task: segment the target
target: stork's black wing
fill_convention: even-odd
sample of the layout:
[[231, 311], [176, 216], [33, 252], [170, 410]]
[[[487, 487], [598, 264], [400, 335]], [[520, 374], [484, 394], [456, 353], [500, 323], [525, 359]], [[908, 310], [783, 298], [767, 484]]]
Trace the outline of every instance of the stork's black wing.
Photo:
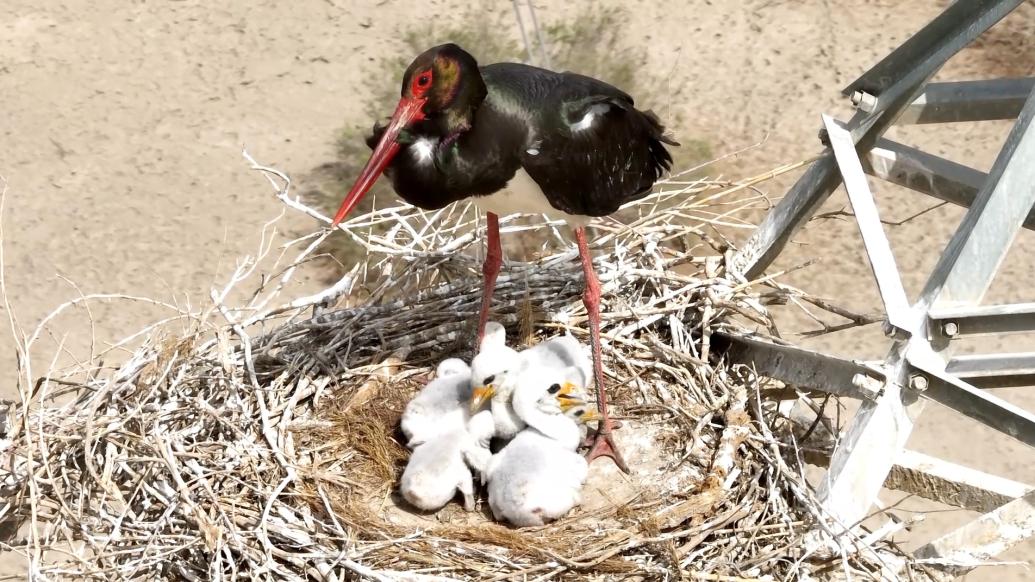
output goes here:
[[626, 203], [645, 196], [654, 184], [671, 165], [672, 159], [664, 144], [679, 145], [664, 136], [664, 129], [656, 115], [649, 111], [637, 111], [631, 96], [601, 81], [572, 73], [560, 73], [556, 82], [536, 109], [531, 143], [522, 156], [521, 165], [540, 187], [553, 206], [569, 214], [595, 216], [610, 214]]

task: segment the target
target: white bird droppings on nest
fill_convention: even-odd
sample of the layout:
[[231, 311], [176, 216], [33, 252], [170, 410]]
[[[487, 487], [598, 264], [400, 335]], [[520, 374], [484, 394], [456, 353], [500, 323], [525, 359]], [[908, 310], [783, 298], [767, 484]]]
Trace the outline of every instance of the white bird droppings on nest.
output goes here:
[[[23, 401], [7, 428], [0, 514], [10, 524], [32, 523], [31, 536], [10, 544], [29, 556], [34, 573], [54, 579], [107, 579], [112, 575], [138, 579], [375, 580], [623, 577], [738, 581], [840, 574], [874, 576], [896, 552], [887, 542], [831, 533], [807, 482], [786, 421], [758, 395], [766, 385], [745, 368], [730, 366], [709, 351], [713, 331], [773, 326], [758, 297], [775, 289], [771, 280], [747, 282], [724, 272], [716, 225], [745, 225], [735, 214], [763, 200], [750, 189], [774, 173], [736, 185], [694, 181], [645, 199], [627, 211], [631, 225], [597, 224], [597, 272], [605, 285], [601, 308], [611, 400], [626, 426], [615, 434], [634, 470], [632, 477], [615, 477], [604, 459], [594, 464], [583, 507], [547, 526], [517, 530], [493, 523], [485, 514], [466, 515], [455, 503], [435, 516], [404, 512], [393, 499], [406, 454], [396, 432], [404, 403], [427, 380], [432, 362], [451, 355], [467, 356], [480, 297], [477, 225], [470, 207], [452, 206], [434, 213], [396, 207], [351, 220], [344, 231], [370, 251], [371, 261], [304, 302], [280, 298], [299, 264], [330, 234], [326, 230], [298, 239], [286, 248], [305, 247], [274, 279], [256, 271], [256, 261], [243, 261], [224, 289], [212, 292], [213, 308], [185, 314], [186, 332], [142, 330], [143, 344], [114, 369], [93, 361], [35, 378], [24, 358]], [[584, 338], [580, 269], [572, 249], [544, 247], [538, 261], [510, 261], [497, 282], [494, 314], [513, 331], [524, 325], [540, 338], [568, 331]], [[263, 167], [286, 206], [321, 220], [327, 219], [291, 196], [282, 174]], [[838, 553], [806, 552], [804, 537], [811, 530]], [[504, 219], [505, 231], [541, 231], [560, 241], [556, 224], [517, 227]], [[241, 305], [227, 305], [229, 296], [257, 279], [256, 291]], [[349, 307], [334, 309], [333, 302], [347, 295]], [[21, 347], [27, 354], [36, 333]]]

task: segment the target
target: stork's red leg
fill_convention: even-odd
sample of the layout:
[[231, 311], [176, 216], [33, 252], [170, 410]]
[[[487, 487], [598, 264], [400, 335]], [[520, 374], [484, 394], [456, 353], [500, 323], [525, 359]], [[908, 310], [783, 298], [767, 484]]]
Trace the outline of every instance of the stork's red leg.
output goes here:
[[595, 386], [599, 411], [601, 417], [590, 450], [587, 454], [587, 461], [592, 462], [596, 457], [605, 456], [611, 458], [623, 472], [630, 473], [611, 436], [616, 424], [610, 418], [607, 407], [607, 399], [604, 381], [599, 333], [600, 325], [599, 307], [600, 297], [600, 285], [592, 264], [584, 227], [577, 227], [575, 233], [585, 278], [585, 286], [583, 298], [589, 319]]
[[490, 212], [486, 214], [487, 224], [487, 250], [483, 264], [483, 293], [477, 335], [476, 351], [480, 344], [487, 324], [493, 294], [497, 278], [502, 262], [502, 251], [499, 236], [499, 222], [496, 214]]

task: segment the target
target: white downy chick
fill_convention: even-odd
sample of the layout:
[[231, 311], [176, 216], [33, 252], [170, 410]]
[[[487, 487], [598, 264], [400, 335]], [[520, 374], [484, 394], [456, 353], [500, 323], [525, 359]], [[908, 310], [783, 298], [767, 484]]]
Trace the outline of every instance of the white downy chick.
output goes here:
[[476, 413], [488, 400], [495, 424], [495, 436], [506, 439], [513, 438], [526, 424], [515, 414], [511, 404], [511, 399], [519, 366], [522, 360], [517, 352], [506, 345], [505, 329], [498, 322], [488, 322], [479, 351], [472, 361], [471, 370], [472, 395], [469, 409]]
[[583, 402], [573, 404], [573, 399], [565, 402], [566, 409], [563, 414], [561, 404], [556, 398], [544, 400], [543, 396], [556, 394], [568, 384], [577, 387], [582, 375], [576, 366], [562, 370], [545, 368], [525, 370], [513, 398], [514, 410], [528, 425], [498, 454], [493, 457], [487, 469], [489, 484], [489, 504], [497, 520], [505, 520], [519, 527], [542, 525], [563, 516], [581, 501], [580, 489], [588, 474], [588, 466], [584, 458], [575, 452], [580, 440], [580, 432], [576, 419], [587, 421], [594, 418], [594, 412]]
[[494, 424], [491, 412], [486, 410], [472, 416], [466, 427], [439, 434], [414, 449], [401, 478], [400, 490], [404, 498], [415, 507], [427, 511], [437, 510], [449, 503], [458, 491], [463, 495], [465, 511], [475, 511], [473, 476], [464, 457], [477, 457], [479, 449], [488, 450], [488, 443], [494, 430]]
[[[546, 414], [553, 414], [564, 413], [582, 423], [599, 417], [587, 403], [588, 399], [586, 395], [577, 391], [578, 387], [571, 383], [566, 382], [562, 384], [552, 385], [535, 404], [538, 410]], [[473, 444], [464, 451], [465, 459], [470, 467], [480, 474], [482, 483], [486, 484], [488, 466], [493, 456], [489, 448], [489, 442], [495, 433], [495, 423], [490, 416], [488, 426], [480, 423], [471, 429], [472, 434], [478, 435], [482, 438], [475, 438]], [[474, 419], [479, 419], [486, 411], [476, 414], [471, 423], [475, 424]], [[584, 426], [580, 423], [580, 438]]]
[[464, 429], [470, 417], [468, 402], [471, 397], [471, 370], [465, 362], [456, 358], [450, 358], [441, 362], [437, 369], [436, 378], [427, 384], [406, 406], [400, 422], [401, 429], [407, 439], [407, 446], [412, 449], [433, 439], [438, 435]]
[[587, 347], [581, 344], [570, 333], [543, 341], [522, 352], [522, 368], [535, 366], [559, 369], [576, 366], [582, 375], [581, 386], [589, 388], [593, 375], [592, 361]]

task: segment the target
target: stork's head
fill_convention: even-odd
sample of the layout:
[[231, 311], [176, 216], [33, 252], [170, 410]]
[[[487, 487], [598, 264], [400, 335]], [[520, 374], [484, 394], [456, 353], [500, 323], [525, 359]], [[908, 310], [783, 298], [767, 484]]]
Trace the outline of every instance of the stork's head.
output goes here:
[[387, 126], [378, 129], [381, 133], [371, 156], [332, 221], [332, 227], [342, 221], [370, 189], [397, 153], [406, 137], [416, 132], [435, 134], [444, 137], [470, 128], [474, 112], [484, 99], [487, 91], [476, 61], [471, 55], [455, 44], [444, 44], [429, 49], [414, 59], [404, 73], [400, 100]]

